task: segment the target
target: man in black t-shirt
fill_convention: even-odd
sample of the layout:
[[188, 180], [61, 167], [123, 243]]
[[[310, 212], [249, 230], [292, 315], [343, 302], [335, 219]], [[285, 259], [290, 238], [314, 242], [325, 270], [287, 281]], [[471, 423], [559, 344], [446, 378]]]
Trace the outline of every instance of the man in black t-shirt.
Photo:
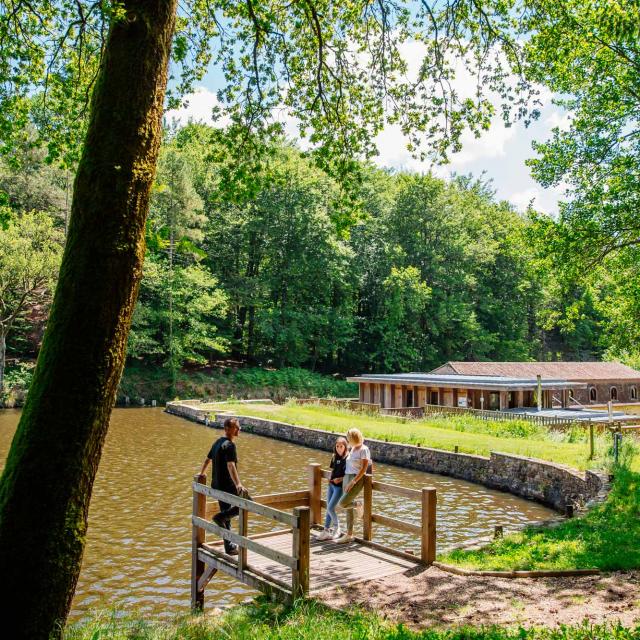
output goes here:
[[[239, 421], [235, 418], [228, 418], [224, 423], [224, 436], [218, 439], [212, 446], [204, 462], [200, 473], [204, 475], [209, 465], [213, 460], [212, 488], [235, 495], [241, 495], [245, 490], [240, 480], [237, 468], [238, 461], [236, 447], [234, 441], [240, 431]], [[220, 512], [214, 516], [213, 520], [216, 524], [229, 530], [231, 518], [239, 515], [239, 508], [219, 500]], [[224, 543], [225, 552], [230, 555], [237, 555], [238, 551], [237, 546], [226, 539]]]

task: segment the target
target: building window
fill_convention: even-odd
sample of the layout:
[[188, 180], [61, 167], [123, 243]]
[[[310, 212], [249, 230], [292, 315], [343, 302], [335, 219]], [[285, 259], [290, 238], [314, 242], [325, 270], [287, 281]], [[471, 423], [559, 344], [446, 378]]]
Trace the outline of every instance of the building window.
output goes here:
[[592, 402], [596, 402], [597, 400], [597, 392], [595, 387], [591, 387], [589, 392], [590, 396], [590, 401]]
[[611, 387], [610, 390], [610, 399], [613, 401], [617, 401], [618, 399], [618, 395], [617, 388], [615, 387]]
[[637, 387], [633, 386], [630, 387], [629, 395], [631, 400], [637, 400]]

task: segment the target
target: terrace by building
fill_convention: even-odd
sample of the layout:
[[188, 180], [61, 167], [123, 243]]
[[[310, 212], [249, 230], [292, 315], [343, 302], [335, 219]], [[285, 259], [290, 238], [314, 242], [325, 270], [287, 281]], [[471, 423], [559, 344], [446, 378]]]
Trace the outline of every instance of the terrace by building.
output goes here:
[[378, 405], [382, 408], [422, 407], [432, 405], [502, 411], [538, 407], [545, 409], [578, 407], [611, 401], [623, 403], [637, 402], [640, 383], [640, 373], [620, 363], [610, 362], [448, 362], [428, 373], [384, 374], [369, 374], [348, 378], [359, 385], [359, 402], [365, 404]]

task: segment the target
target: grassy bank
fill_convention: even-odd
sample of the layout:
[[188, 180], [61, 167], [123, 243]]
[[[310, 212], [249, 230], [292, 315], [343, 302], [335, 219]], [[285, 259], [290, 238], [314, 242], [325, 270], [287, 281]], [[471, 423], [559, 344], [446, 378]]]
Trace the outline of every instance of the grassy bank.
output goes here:
[[[423, 420], [410, 420], [357, 413], [338, 408], [313, 405], [297, 405], [290, 403], [282, 406], [260, 405], [245, 405], [228, 403], [229, 410], [242, 414], [268, 418], [294, 424], [316, 428], [338, 433], [345, 433], [349, 427], [357, 427], [369, 438], [401, 442], [453, 451], [457, 445], [460, 452], [487, 456], [492, 450], [549, 460], [579, 469], [603, 467], [611, 444], [610, 436], [598, 436], [596, 443], [596, 459], [589, 461], [589, 446], [587, 432], [581, 428], [565, 431], [553, 431], [525, 421], [483, 421], [471, 416], [449, 416], [440, 418], [430, 417]], [[632, 462], [640, 472], [640, 459]]]
[[432, 629], [415, 633], [402, 626], [392, 625], [371, 614], [333, 611], [311, 601], [299, 603], [292, 608], [285, 608], [259, 600], [254, 604], [237, 607], [219, 616], [187, 616], [168, 622], [161, 622], [153, 619], [124, 617], [111, 614], [96, 615], [92, 620], [68, 627], [64, 640], [203, 640], [207, 639], [248, 640], [434, 640], [635, 640], [640, 632], [640, 627], [634, 629], [613, 625], [591, 625], [567, 626], [554, 629], [540, 628], [523, 629], [519, 628], [508, 629], [499, 627], [473, 628], [461, 628], [446, 630]]
[[186, 370], [178, 373], [175, 388], [172, 392], [171, 372], [161, 367], [130, 368], [125, 370], [120, 386], [119, 397], [129, 396], [132, 402], [141, 397], [149, 400], [154, 399], [161, 403], [176, 398], [205, 398], [215, 400], [261, 398], [269, 398], [281, 403], [290, 397], [326, 396], [339, 397], [357, 396], [357, 385], [329, 376], [298, 368], [286, 368], [278, 370], [268, 370], [259, 368]]
[[640, 568], [640, 474], [622, 467], [615, 470], [615, 479], [612, 490], [605, 502], [589, 511], [582, 517], [565, 521], [555, 528], [530, 527], [519, 533], [510, 535], [480, 550], [472, 551], [454, 551], [438, 559], [467, 568], [487, 570], [527, 570], [550, 569], [556, 570], [597, 568], [603, 570], [626, 570]]

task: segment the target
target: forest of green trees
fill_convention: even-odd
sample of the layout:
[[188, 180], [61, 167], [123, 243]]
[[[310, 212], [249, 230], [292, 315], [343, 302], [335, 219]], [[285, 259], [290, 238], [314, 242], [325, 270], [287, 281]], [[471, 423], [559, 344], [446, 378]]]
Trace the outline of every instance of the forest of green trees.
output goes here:
[[[556, 222], [533, 211], [521, 214], [508, 203], [496, 201], [489, 182], [469, 176], [453, 176], [447, 181], [430, 175], [388, 172], [363, 163], [349, 192], [313, 164], [296, 145], [281, 139], [271, 145], [266, 160], [258, 165], [246, 190], [229, 193], [229, 166], [221, 161], [219, 131], [201, 124], [166, 127], [147, 225], [147, 251], [141, 288], [128, 345], [128, 366], [161, 366], [174, 373], [184, 367], [205, 366], [225, 361], [274, 368], [293, 366], [334, 373], [374, 371], [427, 370], [448, 359], [495, 360], [620, 358], [633, 363], [638, 357], [628, 345], [637, 343], [638, 296], [632, 247], [580, 272], [563, 269], [554, 250]], [[45, 161], [46, 151], [25, 140], [10, 162], [5, 157], [0, 168], [1, 223], [0, 236], [0, 303], [10, 321], [0, 326], [6, 347], [7, 385], [24, 382], [39, 348], [64, 241], [72, 186], [71, 173]]]

